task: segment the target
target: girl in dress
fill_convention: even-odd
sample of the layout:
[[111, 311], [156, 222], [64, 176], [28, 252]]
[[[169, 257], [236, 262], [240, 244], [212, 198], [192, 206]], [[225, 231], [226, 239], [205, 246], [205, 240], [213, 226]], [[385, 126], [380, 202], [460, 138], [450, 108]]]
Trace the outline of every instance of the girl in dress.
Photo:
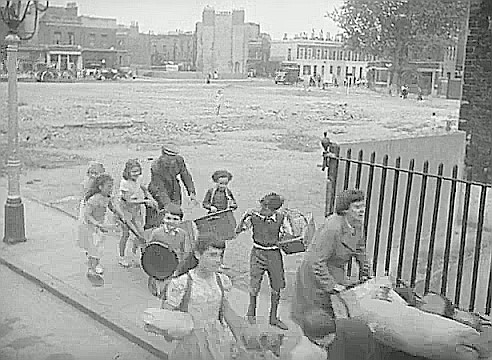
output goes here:
[[[143, 223], [142, 204], [158, 209], [157, 203], [145, 187], [141, 183], [142, 168], [139, 162], [135, 159], [131, 159], [126, 162], [119, 188], [120, 192], [120, 207], [124, 215], [125, 220], [133, 224], [136, 229], [143, 235]], [[130, 230], [127, 225], [122, 224], [122, 234], [119, 245], [119, 264], [124, 267], [128, 267], [129, 263], [125, 257], [125, 251], [130, 234]], [[146, 245], [134, 240], [132, 251], [135, 256], [137, 248]], [[136, 261], [132, 261], [134, 266], [138, 266]]]
[[122, 216], [121, 212], [114, 207], [111, 198], [113, 184], [113, 180], [111, 176], [107, 174], [100, 174], [95, 180], [85, 196], [85, 200], [83, 222], [83, 227], [84, 231], [79, 232], [80, 237], [79, 241], [86, 251], [89, 257], [87, 276], [90, 280], [102, 281], [102, 271], [96, 272], [96, 268], [100, 266], [100, 262], [104, 249], [105, 234], [113, 229], [105, 223], [107, 211], [108, 207], [111, 211], [119, 213]]
[[[166, 296], [162, 304], [162, 308], [170, 310], [185, 309], [192, 316], [194, 323], [194, 330], [179, 342], [169, 358], [179, 360], [229, 360], [233, 355], [235, 339], [240, 339], [246, 342], [254, 341], [258, 336], [255, 330], [242, 318], [237, 315], [228, 303], [228, 294], [232, 286], [230, 279], [225, 275], [218, 272], [221, 262], [221, 255], [225, 248], [225, 242], [219, 241], [208, 235], [200, 235], [194, 247], [194, 254], [198, 264], [186, 273], [171, 280], [167, 288]], [[190, 295], [185, 297], [186, 292]], [[184, 300], [187, 304], [183, 305]]]
[[[79, 218], [78, 216], [79, 223], [78, 230], [83, 232], [85, 228], [84, 223], [84, 216], [85, 196], [91, 187], [92, 187], [97, 176], [106, 172], [103, 164], [95, 161], [90, 161], [86, 173], [86, 177], [81, 184], [81, 198], [79, 208]], [[79, 242], [76, 244], [85, 251], [85, 255], [88, 256], [88, 252], [84, 250], [84, 245]], [[103, 268], [99, 266], [96, 268], [96, 272], [102, 274]], [[79, 234], [75, 237], [79, 240], [84, 237]]]

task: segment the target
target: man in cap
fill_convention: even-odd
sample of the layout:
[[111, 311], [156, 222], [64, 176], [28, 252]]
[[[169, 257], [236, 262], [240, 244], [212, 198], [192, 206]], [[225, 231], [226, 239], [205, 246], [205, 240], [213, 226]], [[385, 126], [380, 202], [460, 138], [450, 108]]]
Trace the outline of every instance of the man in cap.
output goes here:
[[[178, 176], [184, 184], [191, 201], [196, 202], [196, 193], [194, 183], [191, 175], [187, 168], [183, 157], [177, 153], [179, 152], [170, 146], [162, 146], [162, 155], [151, 164], [151, 180], [148, 187], [150, 192], [159, 205], [159, 209], [163, 209], [166, 205], [172, 203], [182, 207], [182, 199], [181, 188]], [[147, 207], [145, 230], [146, 229], [159, 226], [160, 222], [158, 213]]]

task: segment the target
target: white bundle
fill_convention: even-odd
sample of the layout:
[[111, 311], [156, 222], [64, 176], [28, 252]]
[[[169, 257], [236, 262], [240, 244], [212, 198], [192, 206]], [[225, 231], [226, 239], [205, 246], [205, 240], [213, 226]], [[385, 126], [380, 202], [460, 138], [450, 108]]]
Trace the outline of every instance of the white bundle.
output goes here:
[[149, 325], [153, 327], [166, 332], [169, 336], [179, 338], [190, 334], [194, 327], [193, 318], [189, 313], [156, 308], [147, 308], [143, 314], [143, 320], [144, 324]]
[[359, 318], [367, 323], [373, 331], [376, 338], [383, 343], [395, 349], [400, 350], [412, 355], [424, 357], [430, 359], [465, 360], [478, 359], [478, 352], [472, 347], [479, 337], [479, 333], [471, 327], [441, 316], [422, 311], [416, 308], [408, 306], [404, 300], [400, 298], [396, 292], [390, 289], [389, 296], [390, 301], [381, 300], [373, 297], [381, 286], [381, 280], [376, 280], [362, 285], [343, 293], [342, 296], [346, 303], [351, 317]]

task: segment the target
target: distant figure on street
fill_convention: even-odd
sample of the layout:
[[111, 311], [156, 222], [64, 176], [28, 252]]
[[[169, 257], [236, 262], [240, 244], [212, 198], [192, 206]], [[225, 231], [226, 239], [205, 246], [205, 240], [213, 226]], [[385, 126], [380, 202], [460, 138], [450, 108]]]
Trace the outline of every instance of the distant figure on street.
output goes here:
[[220, 114], [220, 110], [222, 105], [223, 99], [223, 90], [221, 89], [219, 89], [216, 94], [215, 98], [216, 108], [216, 114], [217, 116]]
[[401, 91], [401, 95], [403, 99], [407, 99], [409, 91], [408, 87], [405, 83], [403, 86], [402, 84]]
[[422, 101], [423, 99], [423, 91], [421, 87], [419, 86], [418, 85], [417, 92], [417, 101]]

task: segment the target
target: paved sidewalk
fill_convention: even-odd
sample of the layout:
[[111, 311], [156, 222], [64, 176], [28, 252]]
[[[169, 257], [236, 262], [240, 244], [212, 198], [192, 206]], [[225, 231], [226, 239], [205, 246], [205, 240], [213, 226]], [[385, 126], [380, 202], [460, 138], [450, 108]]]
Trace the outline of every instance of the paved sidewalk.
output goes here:
[[[105, 287], [94, 289], [86, 278], [86, 270], [85, 255], [75, 246], [75, 220], [66, 214], [36, 202], [23, 198], [25, 211], [27, 242], [14, 245], [0, 244], [0, 263], [23, 275], [98, 321], [124, 336], [131, 341], [161, 358], [167, 359], [167, 354], [174, 346], [166, 342], [163, 338], [148, 334], [143, 329], [141, 316], [146, 307], [160, 307], [159, 301], [147, 291], [147, 275], [140, 269], [123, 269], [117, 263], [117, 237], [109, 237], [105, 247], [105, 255], [101, 263], [105, 268]], [[286, 334], [282, 353], [286, 354], [295, 344], [299, 335], [299, 330], [289, 319], [289, 302], [282, 301], [279, 311], [281, 317], [291, 328]], [[240, 289], [234, 288], [231, 294], [231, 303], [240, 316], [246, 313], [248, 302], [248, 294]], [[269, 295], [262, 293], [259, 300], [258, 313], [259, 328], [268, 328], [267, 321], [269, 305]], [[0, 234], [3, 240], [4, 223], [4, 205], [7, 193], [3, 185], [0, 189]]]

